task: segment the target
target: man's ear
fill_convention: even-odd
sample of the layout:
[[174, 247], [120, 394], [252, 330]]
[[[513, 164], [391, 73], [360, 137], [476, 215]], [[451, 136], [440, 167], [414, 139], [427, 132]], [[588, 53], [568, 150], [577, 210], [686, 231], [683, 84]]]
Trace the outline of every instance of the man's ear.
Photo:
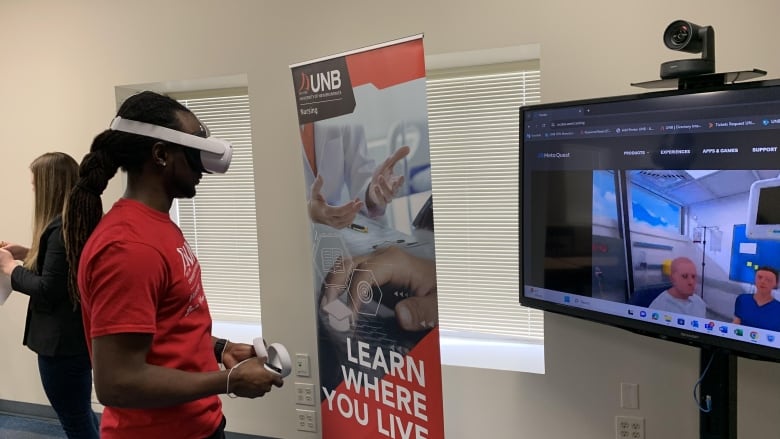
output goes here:
[[170, 153], [168, 148], [166, 142], [159, 141], [155, 143], [152, 147], [152, 154], [153, 162], [157, 165], [162, 166], [166, 166], [169, 160], [169, 155]]

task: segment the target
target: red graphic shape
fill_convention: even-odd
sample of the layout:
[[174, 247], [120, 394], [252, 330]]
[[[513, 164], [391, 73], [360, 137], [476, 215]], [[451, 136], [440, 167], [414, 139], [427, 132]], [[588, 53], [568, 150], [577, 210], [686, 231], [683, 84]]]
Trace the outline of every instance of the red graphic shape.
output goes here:
[[353, 88], [367, 84], [373, 84], [377, 89], [381, 89], [425, 77], [424, 53], [422, 39], [414, 40], [347, 56], [346, 61], [351, 82]]

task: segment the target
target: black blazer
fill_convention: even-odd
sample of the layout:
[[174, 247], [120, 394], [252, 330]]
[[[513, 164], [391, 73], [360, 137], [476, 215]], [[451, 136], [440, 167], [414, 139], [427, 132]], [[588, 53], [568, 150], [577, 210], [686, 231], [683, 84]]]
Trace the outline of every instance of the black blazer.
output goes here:
[[53, 356], [82, 354], [87, 352], [80, 306], [71, 303], [68, 291], [68, 276], [69, 266], [67, 262], [62, 230], [62, 219], [58, 216], [46, 227], [40, 239], [36, 273], [18, 265], [13, 271], [11, 277], [13, 289], [30, 297], [27, 313], [23, 344], [40, 355]]

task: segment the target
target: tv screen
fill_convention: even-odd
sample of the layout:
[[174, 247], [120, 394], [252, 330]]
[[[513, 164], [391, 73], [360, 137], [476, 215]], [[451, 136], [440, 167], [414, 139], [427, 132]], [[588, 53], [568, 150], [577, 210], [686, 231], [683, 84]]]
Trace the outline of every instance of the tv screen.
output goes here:
[[777, 270], [780, 265], [780, 83], [774, 80], [705, 89], [661, 92], [528, 106], [520, 109], [522, 254], [520, 302], [527, 306], [578, 317], [696, 346], [721, 348], [748, 357], [780, 361], [780, 294], [777, 290]]

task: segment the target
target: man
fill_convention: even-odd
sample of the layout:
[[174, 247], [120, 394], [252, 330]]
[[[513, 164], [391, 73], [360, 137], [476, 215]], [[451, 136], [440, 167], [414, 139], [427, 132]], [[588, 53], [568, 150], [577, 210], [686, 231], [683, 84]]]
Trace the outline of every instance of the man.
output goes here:
[[706, 303], [695, 292], [697, 284], [697, 272], [696, 265], [688, 257], [678, 257], [672, 261], [670, 269], [670, 275], [672, 287], [661, 293], [649, 306], [649, 308], [673, 312], [698, 317], [706, 317]]
[[764, 329], [776, 331], [780, 331], [780, 302], [774, 299], [772, 292], [777, 286], [778, 282], [778, 273], [776, 269], [766, 266], [762, 266], [757, 269], [754, 280], [755, 292], [752, 294], [741, 294], [736, 298], [733, 323]]
[[[264, 369], [264, 358], [257, 358], [252, 345], [231, 343], [211, 336], [212, 322], [202, 285], [199, 263], [180, 230], [167, 214], [174, 198], [193, 198], [204, 172], [226, 172], [230, 148], [214, 138], [206, 141], [207, 132], [193, 113], [172, 98], [146, 91], [125, 100], [110, 128], [97, 136], [79, 168], [79, 179], [69, 198], [64, 220], [64, 233], [72, 282], [77, 277], [85, 331], [92, 360], [96, 395], [105, 408], [101, 422], [102, 439], [166, 438], [223, 439], [225, 423], [219, 393], [255, 398], [283, 384], [280, 377]], [[127, 172], [127, 188], [122, 197], [104, 217], [100, 196], [119, 167]], [[225, 149], [225, 155], [202, 155], [202, 144], [214, 146]], [[227, 370], [220, 370], [218, 363], [224, 364]]]

